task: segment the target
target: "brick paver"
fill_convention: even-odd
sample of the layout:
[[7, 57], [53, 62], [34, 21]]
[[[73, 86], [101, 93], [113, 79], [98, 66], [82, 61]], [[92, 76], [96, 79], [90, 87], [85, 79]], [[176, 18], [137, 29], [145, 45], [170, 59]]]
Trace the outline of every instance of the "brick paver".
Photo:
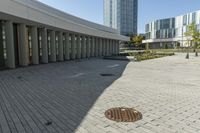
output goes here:
[[[68, 133], [74, 132], [81, 133], [155, 133], [196, 133], [200, 132], [200, 74], [200, 57], [193, 57], [189, 60], [184, 59], [185, 54], [178, 54], [171, 57], [167, 57], [141, 62], [135, 62], [117, 61], [97, 59], [57, 63], [35, 66], [0, 72], [0, 133], [38, 133], [42, 132], [51, 133], [61, 132]], [[120, 106], [133, 107], [143, 113], [143, 119], [134, 123], [119, 123], [108, 120], [104, 116], [104, 111], [110, 108]], [[110, 77], [102, 77], [100, 74], [110, 73], [115, 75]], [[49, 125], [46, 125], [47, 122], [53, 122]]]

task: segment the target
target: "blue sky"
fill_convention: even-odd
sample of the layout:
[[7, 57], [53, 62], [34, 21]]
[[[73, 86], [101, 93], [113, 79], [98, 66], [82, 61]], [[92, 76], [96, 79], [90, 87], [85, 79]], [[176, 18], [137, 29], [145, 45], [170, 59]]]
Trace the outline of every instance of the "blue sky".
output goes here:
[[[138, 0], [139, 2], [138, 31], [139, 33], [143, 33], [144, 31], [145, 24], [156, 19], [171, 17], [180, 15], [189, 12], [200, 10], [200, 0]], [[101, 24], [103, 24], [103, 0], [38, 0], [53, 7], [73, 15], [92, 21]]]

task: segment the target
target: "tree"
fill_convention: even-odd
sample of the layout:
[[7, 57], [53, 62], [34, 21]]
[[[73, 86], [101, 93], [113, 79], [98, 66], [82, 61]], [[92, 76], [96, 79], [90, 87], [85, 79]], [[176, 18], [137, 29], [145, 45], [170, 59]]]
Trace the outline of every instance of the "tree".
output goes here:
[[[200, 47], [200, 32], [198, 31], [196, 26], [194, 22], [192, 23], [191, 24], [187, 26], [187, 30], [188, 28], [187, 32], [184, 33], [187, 38], [191, 38], [187, 40], [189, 44], [189, 40], [190, 41], [194, 44], [192, 45], [194, 48], [195, 49]], [[189, 58], [189, 52], [188, 52], [186, 57]], [[197, 51], [195, 50], [196, 51], [196, 55], [198, 55]]]
[[140, 35], [136, 35], [138, 36], [135, 36], [131, 38], [131, 42], [136, 46], [138, 46], [143, 43], [142, 42], [144, 39], [144, 37]]
[[192, 42], [194, 43], [194, 47], [197, 47], [199, 45], [200, 41], [200, 33], [197, 29], [195, 23], [191, 23], [193, 24], [188, 25], [187, 29], [188, 27], [188, 31], [186, 33], [185, 31], [185, 36], [190, 37]]

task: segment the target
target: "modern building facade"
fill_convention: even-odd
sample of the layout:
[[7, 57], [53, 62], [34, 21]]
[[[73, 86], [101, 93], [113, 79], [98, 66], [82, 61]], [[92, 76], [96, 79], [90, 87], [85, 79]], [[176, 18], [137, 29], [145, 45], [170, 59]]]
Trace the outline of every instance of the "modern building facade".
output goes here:
[[60, 61], [79, 59], [93, 57], [115, 54], [119, 53], [119, 45], [120, 41], [126, 41], [130, 38], [120, 35], [117, 30], [108, 27], [84, 20], [60, 11], [39, 2], [35, 0], [1, 0], [0, 3], [0, 68], [5, 67], [10, 68], [14, 68], [20, 66], [26, 66], [34, 64], [46, 63]]
[[105, 25], [112, 28], [118, 29], [119, 33], [123, 35], [136, 35], [137, 33], [138, 14], [138, 0], [104, 0], [104, 25]]
[[185, 32], [188, 31], [188, 25], [195, 23], [197, 30], [200, 30], [200, 10], [195, 12], [194, 12], [179, 16], [171, 18], [157, 20], [149, 23], [150, 24], [147, 24], [145, 28], [146, 34], [146, 40], [143, 41], [143, 43], [148, 43], [150, 48], [166, 48], [183, 47], [187, 47], [191, 45], [192, 45], [191, 41], [191, 38], [185, 36]]

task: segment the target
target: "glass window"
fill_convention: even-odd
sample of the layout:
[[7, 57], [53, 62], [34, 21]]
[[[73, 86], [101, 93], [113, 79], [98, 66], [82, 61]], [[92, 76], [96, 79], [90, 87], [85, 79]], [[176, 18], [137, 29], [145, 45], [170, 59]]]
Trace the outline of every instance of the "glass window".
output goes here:
[[187, 25], [187, 15], [184, 15], [183, 18], [183, 25]]
[[172, 21], [172, 28], [175, 28], [175, 18], [173, 18]]
[[161, 20], [161, 29], [166, 29], [170, 28], [170, 19], [163, 19], [165, 20]]
[[192, 13], [192, 22], [196, 22], [196, 13]]

